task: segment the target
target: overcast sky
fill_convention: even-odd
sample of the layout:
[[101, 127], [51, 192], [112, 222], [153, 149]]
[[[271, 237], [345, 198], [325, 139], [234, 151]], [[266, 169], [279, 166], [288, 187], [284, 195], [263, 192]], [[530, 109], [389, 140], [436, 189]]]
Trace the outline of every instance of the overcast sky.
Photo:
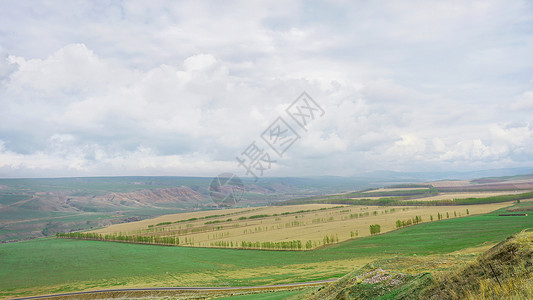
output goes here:
[[[458, 171], [533, 166], [533, 4], [527, 1], [137, 1], [19, 1], [2, 1], [0, 12], [0, 177], [98, 176], [117, 175], [183, 175], [214, 176], [223, 172], [232, 172], [243, 177], [247, 172], [237, 161], [253, 142], [276, 162], [263, 164], [263, 176], [350, 175], [373, 170], [415, 171]], [[280, 157], [260, 136], [279, 116], [300, 136]], [[305, 90], [325, 112], [309, 120], [305, 131], [284, 110]]]

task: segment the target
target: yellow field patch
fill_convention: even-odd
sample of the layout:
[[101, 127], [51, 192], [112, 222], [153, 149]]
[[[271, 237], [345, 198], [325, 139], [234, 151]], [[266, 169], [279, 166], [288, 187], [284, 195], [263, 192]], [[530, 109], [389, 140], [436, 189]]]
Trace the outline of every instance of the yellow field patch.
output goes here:
[[[437, 221], [439, 213], [442, 219], [464, 217], [468, 215], [487, 213], [510, 205], [510, 203], [495, 203], [464, 206], [401, 206], [397, 207], [347, 206], [317, 204], [233, 209], [169, 215], [149, 220], [116, 225], [93, 231], [94, 233], [165, 238], [174, 238], [180, 246], [212, 247], [231, 248], [282, 249], [265, 243], [287, 243], [297, 240], [299, 244], [284, 244], [291, 250], [309, 250], [329, 244], [371, 235], [370, 225], [379, 224], [383, 233], [397, 229], [397, 221], [412, 223], [420, 218], [422, 222]], [[214, 215], [220, 215], [216, 217], [186, 221], [192, 217], [197, 218]], [[172, 222], [169, 224], [156, 225], [163, 222]]]
[[193, 224], [196, 226], [210, 220], [226, 220], [229, 218], [235, 218], [260, 214], [280, 214], [286, 212], [292, 212], [302, 210], [315, 210], [323, 208], [330, 208], [339, 206], [340, 205], [322, 204], [306, 204], [308, 205], [286, 206], [258, 207], [229, 209], [215, 210], [192, 212], [164, 215], [152, 219], [148, 219], [140, 221], [125, 223], [112, 225], [95, 231], [94, 232], [104, 233], [123, 232], [129, 232], [144, 229], [151, 225], [155, 225], [160, 223], [181, 221], [193, 218], [203, 218], [218, 215], [223, 215], [222, 217], [210, 218], [195, 222], [187, 222], [187, 224]]

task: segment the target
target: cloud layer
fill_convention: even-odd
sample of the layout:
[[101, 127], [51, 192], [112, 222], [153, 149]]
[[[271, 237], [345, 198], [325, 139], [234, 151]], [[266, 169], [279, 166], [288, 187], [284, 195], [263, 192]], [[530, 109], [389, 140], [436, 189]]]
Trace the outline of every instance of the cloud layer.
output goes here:
[[264, 176], [349, 175], [375, 170], [417, 171], [430, 170], [467, 170], [527, 166], [533, 163], [533, 60], [529, 59], [533, 49], [533, 7], [526, 1], [445, 2], [441, 3], [413, 1], [370, 3], [366, 1], [304, 2], [227, 2], [219, 4], [201, 1], [167, 3], [121, 2], [77, 2], [47, 3], [11, 1], [0, 14], [0, 177], [90, 176], [109, 175], [188, 175], [211, 176], [224, 172], [245, 173], [235, 159], [254, 141], [268, 151], [260, 135], [278, 116], [291, 120], [284, 111], [301, 92], [307, 91], [325, 111], [325, 115], [313, 121], [308, 131], [299, 130], [301, 137], [281, 158], [271, 153], [276, 161]]

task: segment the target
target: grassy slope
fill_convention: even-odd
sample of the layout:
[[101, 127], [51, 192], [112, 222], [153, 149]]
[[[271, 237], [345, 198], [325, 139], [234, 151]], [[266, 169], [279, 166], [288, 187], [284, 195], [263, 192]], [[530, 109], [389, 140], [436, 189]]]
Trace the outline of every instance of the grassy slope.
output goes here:
[[[362, 257], [376, 257], [392, 255], [423, 255], [441, 253], [446, 253], [487, 242], [496, 242], [504, 239], [508, 236], [525, 228], [533, 227], [533, 214], [526, 217], [499, 217], [496, 212], [487, 215], [467, 217], [422, 224], [401, 229], [388, 234], [349, 241], [319, 250], [304, 252], [256, 251], [222, 249], [208, 249], [139, 245], [105, 242], [51, 239], [41, 239], [0, 245], [0, 290], [4, 296], [16, 293], [17, 289], [63, 285], [56, 291], [75, 290], [80, 286], [64, 287], [70, 283], [89, 282], [84, 288], [127, 284], [132, 277], [143, 278], [148, 282], [161, 279], [168, 272], [178, 277], [182, 274], [198, 272], [206, 272], [210, 274], [245, 268], [270, 267], [274, 268], [294, 264], [302, 264], [321, 261], [330, 261]], [[290, 272], [263, 278], [262, 284], [268, 284], [282, 277], [295, 281], [315, 280], [318, 278], [291, 278]], [[241, 280], [224, 280], [225, 285], [247, 285], [250, 278], [241, 278]], [[212, 278], [206, 278], [205, 285], [220, 283]]]
[[533, 299], [533, 287], [532, 283], [533, 277], [533, 232], [521, 232], [494, 247], [482, 255], [475, 261], [459, 269], [438, 276], [436, 281], [429, 288], [423, 291], [420, 298], [431, 299], [441, 299], [449, 295], [459, 299]]
[[328, 300], [333, 299], [468, 299], [476, 300], [485, 299], [533, 299], [533, 287], [531, 283], [533, 279], [533, 232], [527, 232], [523, 231], [512, 236], [503, 242], [493, 247], [472, 261], [448, 271], [437, 274], [422, 273], [416, 274], [403, 274], [394, 271], [394, 266], [381, 266], [377, 268], [372, 264], [346, 275], [339, 280], [323, 287], [298, 294], [290, 299]]

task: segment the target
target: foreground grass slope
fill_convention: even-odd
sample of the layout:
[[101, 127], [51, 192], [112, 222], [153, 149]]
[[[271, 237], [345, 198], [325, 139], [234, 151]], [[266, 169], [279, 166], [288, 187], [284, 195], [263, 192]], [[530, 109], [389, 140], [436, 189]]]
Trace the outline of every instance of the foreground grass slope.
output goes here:
[[441, 299], [448, 295], [455, 299], [533, 299], [533, 232], [521, 232], [494, 247], [482, 255], [474, 262], [460, 269], [439, 276], [430, 288], [421, 293], [421, 297], [432, 299]]
[[397, 271], [393, 265], [382, 265], [378, 267], [372, 264], [346, 275], [341, 279], [322, 288], [296, 294], [292, 299], [318, 299], [322, 300], [335, 299], [473, 299], [533, 299], [533, 232], [523, 231], [512, 236], [487, 251], [471, 262], [447, 272], [443, 272], [437, 275], [428, 273], [410, 274]]
[[374, 259], [410, 255], [426, 255], [446, 253], [486, 243], [497, 243], [512, 234], [533, 226], [532, 209], [524, 203], [520, 205], [530, 213], [525, 217], [504, 217], [498, 216], [503, 210], [483, 215], [432, 222], [404, 228], [387, 234], [357, 239], [314, 251], [304, 252], [194, 248], [128, 244], [123, 243], [54, 239], [41, 239], [0, 245], [0, 296], [8, 297], [23, 295], [130, 286], [197, 286], [224, 285], [239, 286], [269, 284], [315, 280], [342, 276]]

